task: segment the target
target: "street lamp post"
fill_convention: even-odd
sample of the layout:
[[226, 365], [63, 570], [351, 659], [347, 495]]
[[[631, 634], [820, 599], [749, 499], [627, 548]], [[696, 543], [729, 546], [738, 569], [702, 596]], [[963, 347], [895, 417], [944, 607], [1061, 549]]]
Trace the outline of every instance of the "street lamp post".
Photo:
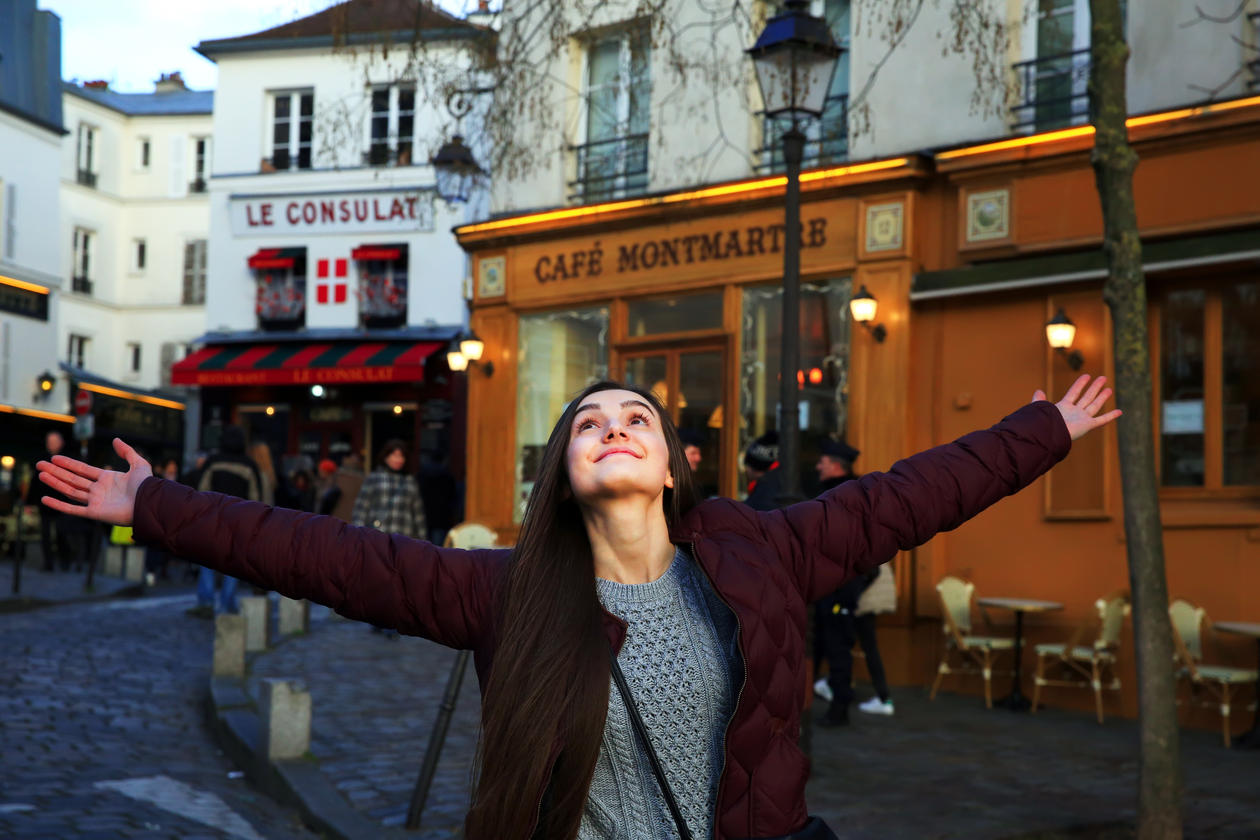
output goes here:
[[786, 173], [783, 285], [781, 321], [781, 356], [779, 417], [780, 505], [785, 505], [803, 499], [800, 482], [799, 387], [797, 379], [800, 354], [799, 342], [800, 208], [800, 174], [805, 138], [801, 126], [804, 120], [821, 117], [834, 72], [841, 53], [825, 21], [809, 14], [807, 0], [787, 0], [782, 11], [768, 21], [755, 45], [748, 50], [754, 65], [767, 119], [789, 117], [791, 126], [781, 136]]
[[[800, 308], [800, 174], [805, 138], [801, 125], [804, 120], [821, 117], [834, 73], [841, 53], [825, 21], [809, 14], [806, 0], [787, 0], [781, 13], [770, 19], [749, 53], [753, 61], [767, 119], [790, 118], [790, 125], [781, 137], [786, 173], [779, 417], [780, 507], [803, 500], [800, 481], [799, 387], [797, 377], [800, 354], [799, 336]], [[810, 715], [803, 715], [800, 745], [808, 756], [812, 746], [812, 721]], [[807, 608], [805, 646], [811, 652], [814, 644], [813, 609]]]

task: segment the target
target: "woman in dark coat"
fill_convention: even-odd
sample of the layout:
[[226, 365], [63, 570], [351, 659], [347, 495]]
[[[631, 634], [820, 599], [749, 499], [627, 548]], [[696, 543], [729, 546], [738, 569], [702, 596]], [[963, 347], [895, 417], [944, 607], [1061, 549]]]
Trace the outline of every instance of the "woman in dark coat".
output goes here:
[[[1056, 406], [1037, 391], [1032, 402], [993, 427], [923, 453], [787, 509], [760, 513], [725, 498], [695, 504], [683, 448], [663, 406], [646, 390], [609, 383], [594, 384], [568, 405], [550, 437], [515, 549], [459, 551], [314, 516], [200, 492], [151, 477], [146, 463], [120, 440], [114, 446], [132, 466], [127, 473], [103, 471], [62, 456], [40, 464], [41, 479], [73, 500], [45, 502], [61, 511], [134, 526], [137, 537], [295, 597], [325, 603], [345, 615], [473, 651], [483, 696], [481, 767], [465, 833], [473, 839], [672, 837], [734, 838], [832, 836], [805, 808], [806, 761], [797, 746], [802, 699], [805, 616], [810, 602], [1024, 487], [1068, 453], [1072, 440], [1116, 418], [1118, 410], [1098, 415], [1111, 391], [1082, 376]], [[631, 728], [628, 695], [642, 715], [650, 747]], [[678, 807], [665, 807], [666, 788]], [[622, 670], [625, 684], [609, 683]]]

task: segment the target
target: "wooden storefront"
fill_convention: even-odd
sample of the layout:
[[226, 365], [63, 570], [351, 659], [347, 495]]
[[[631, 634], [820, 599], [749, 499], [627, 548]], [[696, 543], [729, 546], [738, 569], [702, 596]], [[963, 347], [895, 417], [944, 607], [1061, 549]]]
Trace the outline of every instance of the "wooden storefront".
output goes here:
[[[861, 450], [859, 471], [883, 470], [899, 458], [997, 421], [1041, 389], [1060, 395], [1077, 374], [1046, 343], [1044, 324], [1061, 307], [1075, 323], [1085, 371], [1111, 373], [1111, 329], [1102, 296], [1101, 220], [1089, 162], [1090, 129], [1078, 128], [924, 156], [911, 156], [806, 173], [802, 180], [802, 397], [804, 402], [802, 476], [812, 476], [811, 439], [840, 433]], [[565, 401], [593, 378], [605, 376], [658, 388], [679, 425], [703, 427], [708, 474], [700, 479], [721, 495], [742, 497], [741, 451], [750, 439], [775, 423], [783, 180], [767, 178], [666, 195], [496, 219], [456, 230], [474, 265], [473, 326], [486, 352], [468, 376], [467, 513], [512, 539], [536, 457]], [[1230, 105], [1138, 118], [1131, 129], [1141, 162], [1136, 187], [1149, 273], [1156, 416], [1179, 426], [1158, 432], [1170, 592], [1205, 606], [1212, 618], [1256, 621], [1260, 608], [1248, 594], [1260, 591], [1260, 304], [1260, 102], [1259, 97]], [[930, 684], [942, 646], [935, 582], [949, 573], [974, 581], [980, 594], [1045, 598], [1063, 602], [1065, 610], [1028, 620], [1025, 669], [1035, 643], [1064, 640], [1090, 616], [1096, 598], [1128, 584], [1114, 428], [1082, 442], [1052, 475], [958, 529], [894, 560], [900, 610], [882, 625], [881, 644], [893, 684]], [[847, 299], [863, 285], [876, 298], [885, 341], [849, 323]], [[1131, 628], [1126, 624], [1120, 672], [1124, 688], [1110, 713], [1136, 714]], [[1252, 665], [1254, 644], [1221, 638], [1219, 660]], [[1047, 697], [1052, 705], [1088, 708], [1089, 693], [1056, 690]], [[946, 690], [979, 693], [979, 680], [953, 677]], [[1201, 394], [1187, 392], [1186, 363], [1197, 366]]]

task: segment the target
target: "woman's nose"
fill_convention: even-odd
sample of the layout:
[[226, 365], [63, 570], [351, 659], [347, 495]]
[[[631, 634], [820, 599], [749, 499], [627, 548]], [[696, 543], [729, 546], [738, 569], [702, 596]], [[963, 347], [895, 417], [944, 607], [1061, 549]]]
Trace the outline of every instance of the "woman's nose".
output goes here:
[[625, 430], [622, 424], [618, 421], [613, 420], [610, 424], [607, 429], [604, 436], [605, 441], [627, 436]]

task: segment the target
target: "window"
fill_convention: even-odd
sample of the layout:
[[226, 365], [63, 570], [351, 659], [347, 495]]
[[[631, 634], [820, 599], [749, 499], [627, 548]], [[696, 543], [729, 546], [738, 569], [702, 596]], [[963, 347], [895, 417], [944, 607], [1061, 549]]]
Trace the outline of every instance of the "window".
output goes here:
[[81, 228], [75, 228], [73, 238], [72, 291], [86, 294], [92, 294], [92, 287], [93, 253], [95, 238], [94, 232]]
[[[351, 256], [356, 262], [359, 275], [358, 294], [361, 325], [368, 328], [381, 328], [400, 327], [406, 324], [408, 297], [408, 250], [406, 244], [361, 246], [353, 250]], [[328, 287], [321, 281], [317, 286], [317, 302], [327, 303]], [[328, 261], [320, 260], [317, 266], [317, 279], [322, 280], [327, 275]]]
[[68, 340], [67, 362], [75, 367], [82, 368], [86, 367], [85, 361], [87, 357], [87, 347], [89, 343], [89, 338], [80, 334], [69, 333]]
[[574, 185], [574, 196], [585, 201], [595, 201], [644, 192], [648, 185], [648, 160], [650, 109], [650, 45], [648, 28], [642, 27], [591, 43], [587, 52], [585, 143], [575, 148], [578, 178]]
[[3, 199], [3, 255], [6, 259], [15, 260], [17, 232], [16, 212], [17, 190], [16, 184], [4, 184], [0, 181], [0, 186], [3, 186], [3, 191], [0, 195]]
[[202, 193], [206, 191], [206, 180], [209, 143], [209, 137], [197, 137], [193, 139], [194, 153], [194, 177], [188, 188], [191, 193]]
[[256, 299], [256, 310], [260, 328], [264, 330], [291, 331], [300, 328], [305, 323], [306, 285], [306, 248], [286, 248], [282, 249], [263, 249], [250, 258], [249, 265], [254, 270], [257, 284]]
[[204, 305], [206, 292], [207, 240], [190, 240], [185, 243], [183, 266], [182, 304], [187, 305]]
[[84, 123], [80, 123], [77, 130], [76, 141], [77, 182], [82, 185], [95, 188], [97, 183], [96, 152], [96, 147], [98, 140], [98, 130], [94, 127]]
[[1260, 281], [1252, 277], [1168, 288], [1158, 295], [1153, 306], [1158, 325], [1151, 358], [1158, 360], [1157, 382], [1159, 411], [1156, 418], [1160, 482], [1166, 492], [1219, 495], [1260, 494]]
[[149, 169], [151, 161], [151, 140], [147, 137], [142, 137], [138, 139], [137, 148], [137, 165], [139, 169], [144, 170]]
[[553, 425], [567, 402], [586, 385], [607, 378], [609, 309], [605, 306], [591, 308], [522, 315], [519, 322], [518, 392], [517, 399], [517, 447], [514, 516], [519, 523], [541, 467], [541, 457]]
[[133, 240], [133, 260], [132, 269], [136, 272], [142, 272], [146, 269], [147, 255], [146, 240], [141, 238]]
[[[818, 456], [818, 439], [827, 434], [843, 435], [846, 428], [849, 357], [849, 301], [852, 283], [848, 278], [802, 283], [800, 299], [800, 368], [797, 375], [800, 391], [801, 465], [814, 464]], [[778, 427], [782, 292], [781, 285], [749, 287], [743, 290], [741, 385], [741, 416], [739, 449], [742, 453], [753, 439]], [[801, 470], [808, 494], [811, 471]]]
[[[848, 154], [848, 111], [851, 17], [851, 0], [814, 0], [812, 12], [826, 20], [836, 43], [844, 48], [837, 62], [820, 119], [807, 121], [803, 127], [806, 138], [802, 162], [803, 169], [847, 160]], [[790, 127], [790, 119], [764, 120], [763, 129], [761, 170], [782, 171], [785, 167], [781, 138]]]
[[1088, 0], [1037, 0], [1035, 14], [1026, 21], [1023, 39], [1035, 52], [1014, 65], [1020, 98], [1012, 110], [1015, 131], [1043, 131], [1084, 122], [1088, 117], [1088, 85], [1090, 60], [1090, 33]]
[[141, 370], [141, 343], [126, 343], [126, 352], [128, 368], [128, 372], [132, 374], [139, 374]]
[[313, 91], [294, 91], [273, 93], [272, 108], [271, 156], [268, 163], [273, 171], [284, 171], [295, 169], [310, 169], [312, 164], [313, 110]]
[[370, 90], [371, 113], [368, 129], [368, 150], [365, 154], [365, 163], [375, 166], [394, 164], [401, 166], [410, 165], [413, 159], [413, 150], [415, 114], [415, 87], [410, 85], [376, 86]]

